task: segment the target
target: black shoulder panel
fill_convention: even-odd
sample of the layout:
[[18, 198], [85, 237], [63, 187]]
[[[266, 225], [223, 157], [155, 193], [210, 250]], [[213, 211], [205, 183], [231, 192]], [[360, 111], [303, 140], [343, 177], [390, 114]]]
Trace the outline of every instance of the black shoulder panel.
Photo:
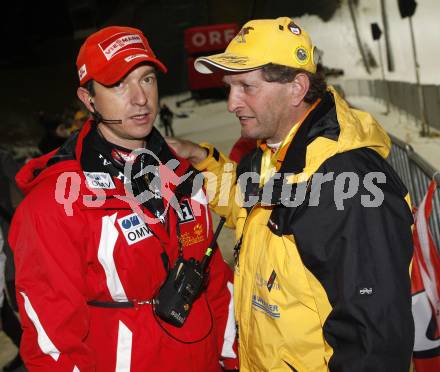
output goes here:
[[[414, 333], [411, 309], [411, 295], [409, 269], [413, 251], [411, 227], [413, 221], [411, 212], [404, 199], [406, 189], [392, 168], [374, 151], [367, 149], [359, 149], [336, 155], [326, 161], [313, 177], [310, 190], [304, 203], [296, 209], [285, 231], [294, 235], [303, 263], [322, 285], [332, 306], [332, 310], [324, 325], [324, 334], [327, 341], [333, 348], [334, 353], [330, 363], [330, 370], [347, 371], [401, 371], [408, 370], [411, 357]], [[325, 175], [331, 179], [317, 187]]]

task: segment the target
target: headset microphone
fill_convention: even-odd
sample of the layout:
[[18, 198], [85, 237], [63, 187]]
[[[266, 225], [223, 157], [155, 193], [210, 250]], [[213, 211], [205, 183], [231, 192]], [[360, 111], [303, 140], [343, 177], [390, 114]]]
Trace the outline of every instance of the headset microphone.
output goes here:
[[110, 119], [105, 119], [97, 110], [94, 105], [94, 102], [90, 99], [89, 101], [94, 110], [91, 114], [93, 118], [96, 123], [100, 123], [101, 122], [105, 124], [122, 124], [122, 120]]

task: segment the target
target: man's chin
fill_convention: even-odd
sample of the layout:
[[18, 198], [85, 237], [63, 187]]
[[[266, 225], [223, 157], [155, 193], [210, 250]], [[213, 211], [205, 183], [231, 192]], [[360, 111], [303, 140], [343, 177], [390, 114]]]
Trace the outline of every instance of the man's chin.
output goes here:
[[253, 140], [257, 140], [259, 139], [257, 134], [245, 129], [246, 128], [242, 128], [241, 133], [241, 137], [245, 139]]
[[152, 131], [153, 127], [152, 123], [151, 125], [145, 126], [142, 129], [140, 128], [132, 133], [133, 140], [134, 139], [145, 139]]

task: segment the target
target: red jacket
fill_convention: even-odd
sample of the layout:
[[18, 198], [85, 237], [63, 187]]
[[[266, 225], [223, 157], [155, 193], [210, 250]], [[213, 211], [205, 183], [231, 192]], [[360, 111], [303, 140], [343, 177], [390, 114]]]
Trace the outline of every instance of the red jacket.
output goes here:
[[[155, 318], [151, 304], [140, 305], [133, 308], [113, 308], [90, 306], [88, 301], [112, 302], [143, 301], [152, 299], [167, 276], [162, 256], [165, 250], [172, 266], [178, 255], [177, 223], [179, 215], [170, 207], [167, 224], [145, 224], [126, 202], [116, 196], [125, 194], [123, 184], [115, 177], [101, 176], [100, 182], [109, 181], [115, 188], [93, 188], [85, 178], [80, 162], [83, 141], [91, 127], [88, 122], [79, 135], [67, 159], [48, 166], [47, 162], [53, 157], [56, 151], [29, 162], [17, 175], [17, 182], [27, 195], [15, 214], [11, 227], [10, 242], [14, 252], [16, 268], [16, 283], [20, 312], [24, 331], [20, 351], [29, 371], [183, 371], [220, 371], [220, 359], [227, 369], [236, 366], [235, 354], [232, 347], [235, 339], [235, 323], [233, 317], [231, 273], [218, 251], [211, 262], [208, 288], [195, 302], [186, 323], [178, 329]], [[203, 200], [204, 194], [201, 189], [195, 196], [185, 195], [178, 197], [185, 214], [179, 224], [184, 256], [201, 259], [212, 236], [211, 216]], [[180, 165], [175, 174], [182, 175], [188, 170], [188, 164], [180, 158]], [[151, 212], [142, 207], [142, 212], [153, 218]]]
[[241, 159], [248, 154], [257, 147], [257, 141], [254, 139], [250, 139], [242, 137], [240, 137], [234, 144], [229, 154], [229, 158], [237, 163], [240, 163]]

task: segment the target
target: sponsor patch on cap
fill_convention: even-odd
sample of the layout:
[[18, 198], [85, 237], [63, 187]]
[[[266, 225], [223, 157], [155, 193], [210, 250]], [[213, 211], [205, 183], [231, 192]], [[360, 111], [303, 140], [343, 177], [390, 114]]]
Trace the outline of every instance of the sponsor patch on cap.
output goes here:
[[87, 65], [83, 64], [78, 71], [78, 74], [80, 81], [87, 75], [87, 71], [86, 66]]
[[109, 60], [119, 53], [127, 50], [134, 49], [141, 49], [145, 51], [146, 49], [141, 37], [139, 35], [126, 32], [122, 32], [111, 36], [104, 41], [98, 44], [103, 53], [107, 60]]
[[133, 54], [135, 55], [131, 55], [125, 58], [124, 59], [126, 63], [127, 61], [127, 63], [134, 59], [139, 58], [148, 57], [148, 55], [146, 54]]
[[295, 56], [297, 60], [297, 62], [301, 65], [306, 65], [309, 59], [309, 55], [307, 51], [304, 47], [298, 46], [295, 51]]
[[252, 27], [245, 27], [240, 30], [240, 31], [235, 37], [237, 42], [240, 43], [245, 43], [246, 41], [246, 35], [250, 33], [250, 31], [254, 30], [254, 28]]
[[289, 30], [294, 34], [296, 35], [300, 35], [301, 34], [301, 30], [299, 26], [298, 26], [293, 22], [291, 22], [288, 26]]

